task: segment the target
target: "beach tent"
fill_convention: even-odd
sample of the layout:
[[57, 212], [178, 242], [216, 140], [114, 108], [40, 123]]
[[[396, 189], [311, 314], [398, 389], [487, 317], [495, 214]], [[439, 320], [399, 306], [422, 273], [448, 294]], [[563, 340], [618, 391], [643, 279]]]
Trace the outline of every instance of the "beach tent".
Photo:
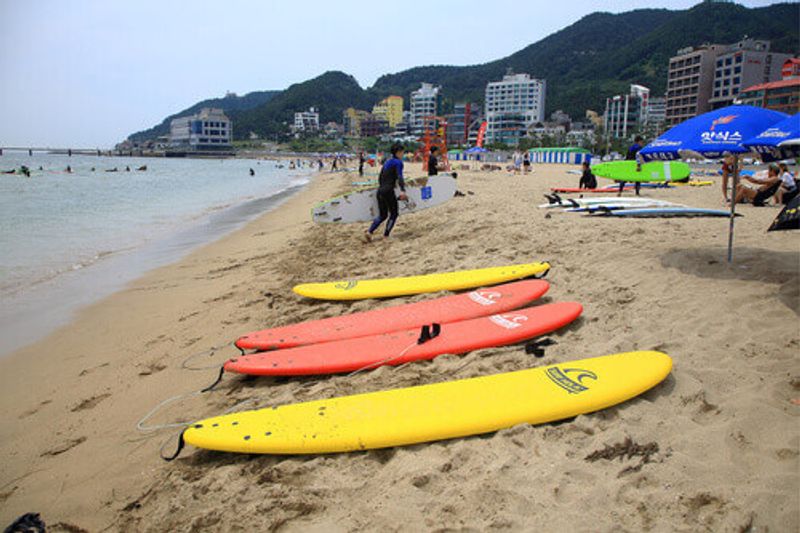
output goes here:
[[[753, 138], [786, 118], [786, 114], [767, 109], [743, 105], [734, 105], [712, 111], [690, 119], [670, 129], [649, 144], [638, 153], [646, 160], [670, 160], [702, 157], [715, 159], [730, 155], [735, 155], [733, 188], [734, 194], [738, 183], [738, 156], [751, 150], [742, 143], [747, 139]], [[731, 206], [728, 245], [728, 263], [732, 262], [732, 252], [736, 202], [731, 201]]]
[[578, 165], [586, 161], [591, 162], [592, 155], [588, 150], [576, 147], [545, 147], [543, 148], [533, 148], [528, 150], [531, 157], [531, 162], [536, 163], [552, 163]]
[[489, 152], [486, 148], [476, 146], [468, 149], [463, 152], [465, 156], [470, 159], [474, 159], [480, 161], [481, 159], [481, 154]]

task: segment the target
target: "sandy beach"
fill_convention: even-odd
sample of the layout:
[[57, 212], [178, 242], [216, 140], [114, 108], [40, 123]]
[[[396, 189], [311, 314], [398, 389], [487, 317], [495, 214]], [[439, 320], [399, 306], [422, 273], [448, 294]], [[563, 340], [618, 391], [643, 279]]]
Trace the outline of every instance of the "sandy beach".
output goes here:
[[[551, 186], [578, 186], [567, 165], [537, 165], [532, 175], [458, 170], [459, 189], [465, 194], [435, 208], [400, 218], [391, 241], [361, 242], [364, 224], [314, 226], [308, 213], [312, 205], [342, 191], [358, 176], [350, 173], [322, 174], [279, 208], [171, 265], [152, 271], [123, 290], [82, 311], [70, 325], [0, 361], [2, 427], [0, 431], [0, 527], [24, 513], [37, 511], [54, 531], [228, 531], [476, 530], [631, 531], [797, 531], [800, 526], [800, 406], [791, 402], [800, 397], [800, 238], [796, 232], [765, 232], [779, 208], [738, 207], [733, 267], [725, 264], [728, 219], [610, 219], [536, 209]], [[666, 381], [640, 397], [619, 406], [557, 424], [516, 427], [486, 435], [401, 448], [336, 455], [284, 457], [225, 454], [187, 448], [175, 462], [165, 463], [158, 454], [173, 452], [178, 428], [140, 432], [136, 423], [162, 400], [201, 389], [215, 379], [218, 366], [237, 351], [227, 346], [208, 356], [202, 352], [229, 343], [246, 331], [435, 297], [426, 295], [392, 301], [314, 302], [293, 294], [290, 287], [301, 282], [432, 273], [544, 260], [551, 262], [550, 289], [543, 301], [579, 301], [585, 308], [580, 320], [550, 336], [556, 342], [538, 359], [517, 345], [345, 376], [292, 379], [226, 377], [214, 392], [183, 398], [156, 414], [147, 425], [187, 422], [228, 411], [491, 374], [629, 350], [656, 349], [672, 355], [675, 368]], [[698, 207], [723, 208], [717, 177], [714, 186], [647, 191], [642, 194]], [[418, 165], [411, 165], [408, 176], [422, 175]]]

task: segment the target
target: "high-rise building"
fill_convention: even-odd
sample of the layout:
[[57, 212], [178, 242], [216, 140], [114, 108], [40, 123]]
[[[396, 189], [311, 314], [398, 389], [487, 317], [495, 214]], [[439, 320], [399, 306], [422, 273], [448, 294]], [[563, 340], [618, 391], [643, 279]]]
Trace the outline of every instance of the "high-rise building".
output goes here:
[[193, 150], [208, 150], [229, 149], [232, 136], [232, 126], [231, 122], [221, 109], [211, 108], [204, 108], [195, 115], [173, 119], [170, 124], [170, 132], [169, 143], [172, 148], [187, 148]]
[[526, 134], [529, 127], [536, 123], [544, 120], [546, 84], [545, 80], [531, 78], [529, 74], [513, 74], [509, 73], [500, 81], [487, 83], [485, 95], [485, 112], [487, 123], [486, 136], [487, 142], [500, 142], [511, 145], [517, 144], [520, 138]]
[[689, 47], [679, 50], [676, 55], [669, 60], [666, 102], [666, 127], [671, 127], [693, 117], [711, 110], [708, 101], [711, 96], [714, 74], [714, 67], [718, 51], [722, 45], [708, 44], [697, 47]]
[[606, 99], [606, 106], [604, 116], [604, 129], [606, 137], [621, 138], [626, 138], [633, 132], [641, 129], [646, 121], [650, 90], [644, 86], [632, 84], [629, 93], [624, 95], [616, 95]]
[[410, 98], [411, 124], [411, 132], [416, 135], [422, 135], [424, 127], [424, 118], [427, 116], [433, 116], [437, 115], [440, 108], [441, 100], [441, 88], [428, 83], [423, 82], [420, 88], [412, 92]]
[[770, 41], [765, 41], [750, 39], [745, 39], [734, 44], [721, 48], [718, 52], [715, 63], [713, 91], [709, 103], [712, 110], [731, 105], [742, 89], [755, 85], [781, 80], [781, 68], [786, 61], [792, 58], [791, 54], [770, 53]]
[[390, 128], [394, 128], [399, 123], [403, 121], [403, 97], [392, 95], [382, 100], [373, 107], [372, 114], [387, 121]]
[[473, 103], [460, 103], [455, 105], [453, 113], [446, 115], [446, 119], [448, 124], [446, 141], [449, 146], [463, 145], [468, 144], [471, 131], [479, 128], [482, 118], [480, 105]]
[[298, 112], [294, 113], [294, 123], [292, 128], [294, 132], [312, 132], [319, 131], [320, 127], [319, 120], [319, 112], [312, 106], [308, 111]]
[[671, 127], [688, 119], [711, 110], [731, 105], [744, 88], [757, 84], [779, 80], [781, 75], [781, 66], [792, 55], [769, 52], [770, 42], [746, 38], [731, 45], [710, 44], [679, 50], [677, 55], [670, 59], [667, 86], [666, 126]]

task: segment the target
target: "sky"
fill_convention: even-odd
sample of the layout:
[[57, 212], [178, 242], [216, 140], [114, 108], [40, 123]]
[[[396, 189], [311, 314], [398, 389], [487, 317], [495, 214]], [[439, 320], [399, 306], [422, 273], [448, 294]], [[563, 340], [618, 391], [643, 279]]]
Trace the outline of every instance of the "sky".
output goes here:
[[[352, 74], [364, 88], [371, 86], [380, 75], [429, 64], [470, 65], [502, 58], [559, 30], [600, 9], [616, 13], [641, 8], [687, 9], [700, 0], [572, 0], [557, 2], [550, 0], [403, 0], [395, 2], [368, 0], [297, 0], [278, 2], [271, 0], [160, 0], [0, 0], [0, 146], [109, 148], [132, 133], [160, 123], [165, 117], [206, 98], [221, 97], [229, 90], [241, 95], [254, 90], [282, 89], [334, 69]], [[738, 2], [749, 7], [769, 5], [775, 0], [745, 0]]]

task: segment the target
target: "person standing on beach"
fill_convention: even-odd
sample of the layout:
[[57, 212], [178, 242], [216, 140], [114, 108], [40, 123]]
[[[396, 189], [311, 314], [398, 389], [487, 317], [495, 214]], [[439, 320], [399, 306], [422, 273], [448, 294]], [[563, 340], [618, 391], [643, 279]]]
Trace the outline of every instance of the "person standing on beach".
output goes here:
[[584, 161], [582, 164], [583, 173], [580, 179], [579, 186], [580, 189], [594, 189], [597, 187], [597, 183], [596, 178], [590, 169], [590, 165], [588, 161]]
[[[640, 158], [639, 153], [643, 147], [642, 146], [643, 138], [638, 135], [634, 138], [634, 143], [630, 146], [626, 155], [626, 160], [630, 160], [638, 162], [637, 163], [636, 171], [640, 173], [642, 164]], [[634, 183], [636, 196], [640, 195], [641, 182], [638, 181]], [[619, 181], [619, 187], [618, 196], [621, 196], [626, 183], [625, 181]]]
[[363, 177], [364, 173], [364, 167], [365, 159], [364, 152], [360, 150], [359, 155], [359, 161], [358, 172], [360, 177]]
[[438, 174], [438, 161], [436, 155], [438, 151], [438, 147], [434, 146], [430, 150], [427, 169], [428, 176], [434, 176]]
[[722, 188], [723, 198], [725, 203], [729, 203], [730, 199], [728, 193], [728, 186], [729, 178], [732, 176], [735, 156], [729, 155], [723, 159], [723, 161], [721, 170], [722, 174]]
[[[379, 187], [377, 193], [379, 215], [373, 220], [371, 225], [364, 235], [367, 242], [371, 241], [372, 235], [385, 220], [384, 238], [388, 238], [398, 218], [398, 199], [404, 201], [408, 200], [405, 190], [405, 184], [403, 176], [403, 157], [405, 149], [403, 145], [398, 143], [391, 147], [392, 157], [385, 162], [379, 176]], [[399, 185], [401, 192], [400, 196], [395, 195], [395, 185]]]
[[530, 172], [531, 168], [530, 153], [526, 150], [523, 155], [523, 165], [524, 173], [527, 174]]

